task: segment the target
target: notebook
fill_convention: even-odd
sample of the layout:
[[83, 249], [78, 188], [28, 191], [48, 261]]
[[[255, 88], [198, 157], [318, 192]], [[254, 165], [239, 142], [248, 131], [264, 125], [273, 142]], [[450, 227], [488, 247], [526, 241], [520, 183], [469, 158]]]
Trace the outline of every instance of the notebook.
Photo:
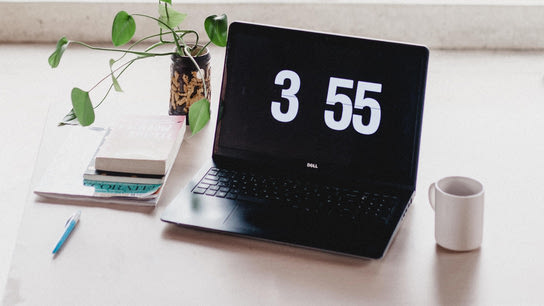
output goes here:
[[429, 51], [424, 46], [323, 33], [234, 21], [229, 28], [223, 78], [213, 150], [210, 160], [164, 211], [161, 217], [163, 221], [187, 227], [219, 232], [360, 257], [378, 259], [386, 253], [414, 196], [416, 184], [423, 106]]

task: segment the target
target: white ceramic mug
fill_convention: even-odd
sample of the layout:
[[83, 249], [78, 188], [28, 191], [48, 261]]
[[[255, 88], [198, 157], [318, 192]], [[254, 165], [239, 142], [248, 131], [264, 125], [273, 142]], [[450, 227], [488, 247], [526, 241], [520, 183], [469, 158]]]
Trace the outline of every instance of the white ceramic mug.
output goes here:
[[476, 180], [466, 177], [453, 176], [443, 178], [429, 186], [429, 201], [435, 212], [435, 238], [437, 243], [444, 248], [456, 251], [467, 251], [479, 248], [482, 242], [483, 230], [484, 196], [484, 189], [482, 184]]

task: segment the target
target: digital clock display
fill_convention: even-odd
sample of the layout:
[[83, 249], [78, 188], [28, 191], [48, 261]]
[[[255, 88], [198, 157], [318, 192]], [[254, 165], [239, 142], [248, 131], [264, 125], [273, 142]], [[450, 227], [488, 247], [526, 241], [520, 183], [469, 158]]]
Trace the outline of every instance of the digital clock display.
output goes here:
[[343, 175], [345, 179], [367, 178], [392, 181], [402, 184], [415, 182], [417, 162], [428, 54], [427, 48], [419, 46], [279, 28], [233, 23], [230, 29], [218, 123], [218, 131], [213, 154], [250, 159], [277, 167], [283, 167], [295, 170], [301, 168]]

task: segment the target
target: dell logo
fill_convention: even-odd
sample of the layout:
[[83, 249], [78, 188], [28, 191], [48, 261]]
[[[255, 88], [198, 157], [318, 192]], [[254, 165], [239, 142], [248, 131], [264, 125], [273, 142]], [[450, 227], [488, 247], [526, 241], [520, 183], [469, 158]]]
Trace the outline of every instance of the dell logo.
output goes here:
[[307, 163], [306, 167], [309, 168], [311, 168], [318, 169], [318, 165], [315, 163]]

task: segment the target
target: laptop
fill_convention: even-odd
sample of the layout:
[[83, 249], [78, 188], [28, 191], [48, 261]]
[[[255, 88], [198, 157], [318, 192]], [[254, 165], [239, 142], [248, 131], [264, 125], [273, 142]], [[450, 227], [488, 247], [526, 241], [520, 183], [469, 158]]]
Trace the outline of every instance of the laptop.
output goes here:
[[236, 235], [359, 257], [377, 259], [385, 255], [415, 194], [424, 96], [429, 52], [425, 46], [322, 33], [234, 21], [229, 28], [223, 78], [213, 150], [210, 160], [166, 208], [161, 217], [163, 221], [186, 227]]

